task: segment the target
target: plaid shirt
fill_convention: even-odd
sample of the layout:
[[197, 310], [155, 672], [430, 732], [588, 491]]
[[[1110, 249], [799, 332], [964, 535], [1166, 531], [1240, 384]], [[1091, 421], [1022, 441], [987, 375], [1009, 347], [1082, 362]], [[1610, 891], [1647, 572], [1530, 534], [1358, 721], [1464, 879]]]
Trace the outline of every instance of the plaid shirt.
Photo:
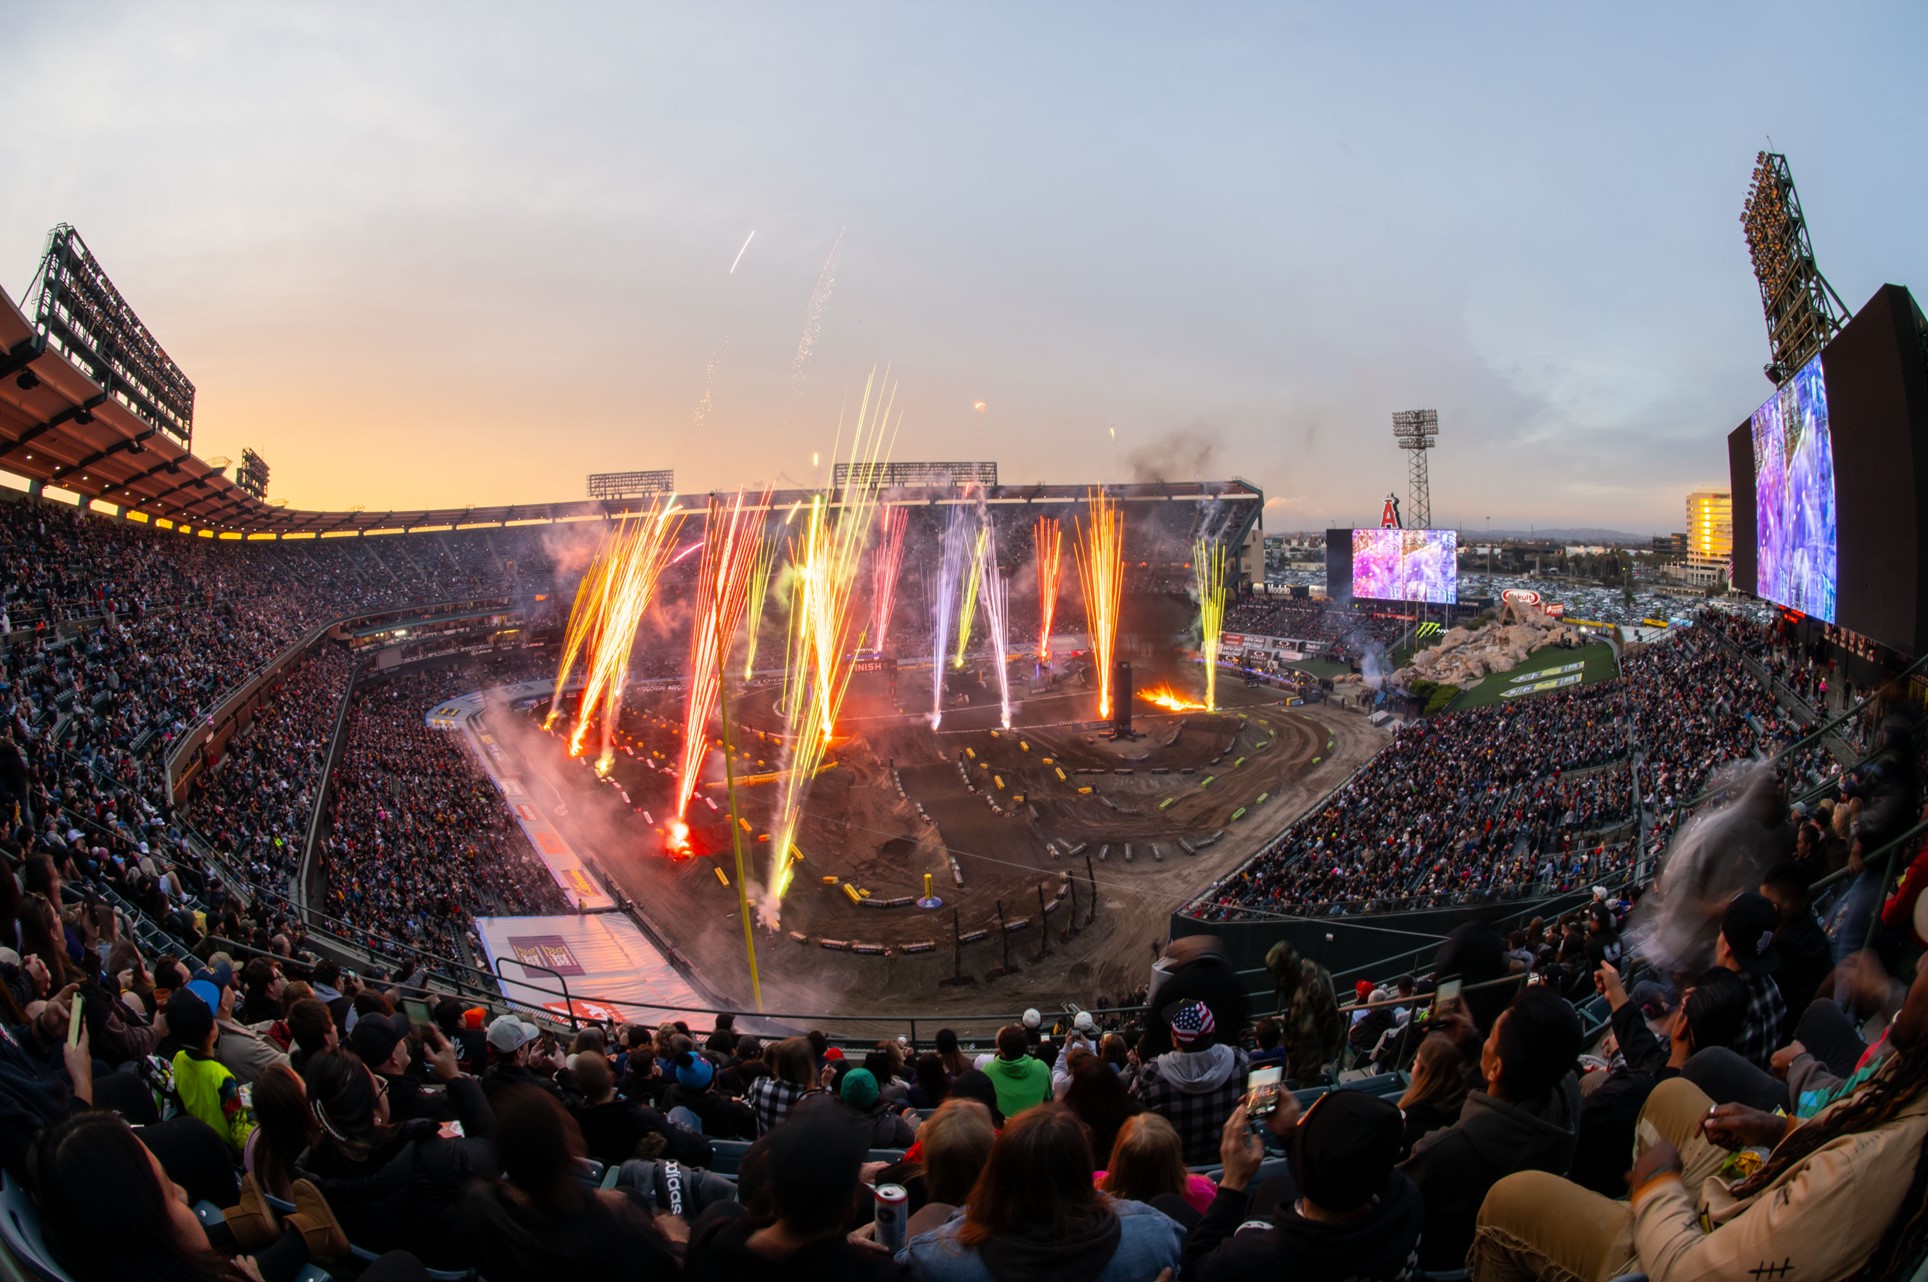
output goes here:
[[770, 1075], [752, 1080], [744, 1098], [756, 1114], [758, 1135], [767, 1134], [787, 1118], [792, 1108], [810, 1091]]
[[1161, 1071], [1167, 1059], [1192, 1052], [1173, 1051], [1144, 1065], [1132, 1089], [1146, 1108], [1170, 1120], [1182, 1140], [1185, 1164], [1195, 1166], [1213, 1163], [1218, 1157], [1223, 1126], [1238, 1105], [1246, 1089], [1249, 1060], [1246, 1050], [1233, 1046], [1234, 1066], [1221, 1085], [1211, 1090], [1192, 1092], [1182, 1089]]
[[1748, 1007], [1741, 1031], [1732, 1047], [1733, 1051], [1765, 1071], [1771, 1071], [1770, 1060], [1773, 1052], [1780, 1047], [1786, 1009], [1778, 987], [1769, 976], [1742, 973], [1740, 977], [1746, 982], [1749, 992]]

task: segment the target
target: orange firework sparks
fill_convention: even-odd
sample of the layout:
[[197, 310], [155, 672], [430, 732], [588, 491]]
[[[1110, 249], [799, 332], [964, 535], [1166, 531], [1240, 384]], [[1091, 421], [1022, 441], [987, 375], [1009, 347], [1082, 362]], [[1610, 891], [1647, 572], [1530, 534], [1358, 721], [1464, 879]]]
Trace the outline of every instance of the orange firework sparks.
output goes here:
[[878, 543], [872, 552], [872, 597], [874, 609], [874, 620], [868, 646], [879, 653], [884, 649], [894, 604], [896, 585], [902, 562], [908, 511], [902, 506], [882, 508]]
[[700, 563], [690, 648], [690, 682], [674, 805], [677, 824], [671, 826], [671, 848], [681, 848], [687, 844], [687, 808], [708, 749], [708, 722], [717, 705], [720, 671], [746, 604], [763, 518], [761, 501], [748, 512], [741, 490], [730, 503], [714, 495], [710, 498]]
[[605, 773], [613, 759], [613, 735], [620, 713], [625, 683], [638, 627], [652, 601], [658, 581], [674, 550], [674, 541], [685, 515], [672, 499], [657, 502], [640, 515], [621, 517], [609, 535], [599, 559], [607, 560], [598, 593], [586, 603], [579, 592], [578, 610], [591, 605], [599, 613], [593, 624], [584, 625], [586, 678], [580, 708], [570, 739], [570, 755], [580, 755], [591, 718], [600, 715], [601, 747], [596, 768]]
[[1123, 518], [1116, 505], [1095, 487], [1088, 496], [1089, 526], [1079, 523], [1074, 552], [1084, 593], [1088, 629], [1097, 672], [1100, 719], [1112, 716], [1112, 683], [1117, 624], [1123, 589]]
[[1062, 532], [1060, 523], [1056, 518], [1040, 517], [1034, 524], [1034, 545], [1039, 595], [1040, 623], [1039, 657], [1044, 663], [1050, 660], [1050, 643], [1059, 591], [1062, 547]]
[[1156, 706], [1168, 711], [1179, 712], [1195, 710], [1207, 710], [1207, 704], [1184, 698], [1169, 686], [1160, 686], [1137, 691], [1138, 697]]

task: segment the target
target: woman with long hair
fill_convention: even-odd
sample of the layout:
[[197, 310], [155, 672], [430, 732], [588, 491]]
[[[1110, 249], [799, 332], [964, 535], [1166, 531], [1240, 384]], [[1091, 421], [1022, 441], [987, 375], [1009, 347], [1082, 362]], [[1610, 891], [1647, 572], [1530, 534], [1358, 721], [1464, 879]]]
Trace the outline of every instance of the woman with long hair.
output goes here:
[[44, 895], [29, 893], [23, 897], [19, 914], [20, 953], [23, 958], [30, 956], [37, 957], [48, 970], [55, 991], [69, 984], [85, 983], [90, 977], [74, 964], [67, 948], [64, 926], [55, 907]]
[[295, 1179], [295, 1162], [310, 1144], [317, 1130], [303, 1079], [283, 1062], [266, 1067], [252, 1085], [252, 1106], [257, 1125], [246, 1148], [246, 1166], [264, 1192], [286, 1201]]
[[767, 1051], [765, 1057], [771, 1071], [769, 1076], [756, 1078], [750, 1085], [745, 1098], [756, 1114], [759, 1135], [767, 1134], [787, 1118], [792, 1108], [806, 1095], [816, 1090], [818, 1081], [815, 1058], [809, 1042], [803, 1038], [788, 1038]]
[[[57, 1261], [79, 1282], [290, 1282], [309, 1261], [346, 1254], [348, 1244], [325, 1201], [307, 1184], [292, 1190], [298, 1210], [276, 1220], [244, 1193], [242, 1205], [229, 1210], [220, 1231], [221, 1249], [210, 1239], [183, 1192], [122, 1118], [106, 1110], [86, 1110], [55, 1123], [38, 1137], [32, 1156], [33, 1184], [46, 1242]], [[229, 1257], [234, 1250], [252, 1250], [257, 1255]]]
[[1084, 1124], [1065, 1106], [1049, 1103], [1029, 1108], [1010, 1121], [992, 1148], [989, 1160], [967, 1199], [964, 1213], [937, 1229], [911, 1238], [905, 1256], [923, 1282], [976, 1282], [988, 1273], [994, 1278], [1040, 1278], [1071, 1271], [1094, 1282], [1141, 1282], [1178, 1265], [1184, 1232], [1170, 1218], [1139, 1202], [1114, 1200], [1096, 1188], [1091, 1150]]
[[646, 1277], [674, 1273], [678, 1264], [641, 1196], [631, 1191], [596, 1192], [583, 1178], [584, 1141], [577, 1124], [554, 1095], [538, 1087], [513, 1086], [501, 1090], [494, 1137], [505, 1179], [472, 1183], [461, 1210], [466, 1234], [493, 1282], [529, 1282], [601, 1272], [607, 1261], [622, 1260], [626, 1269]]
[[[1660, 1082], [1642, 1111], [1641, 1132], [1651, 1134], [1629, 1177], [1631, 1204], [1615, 1201], [1554, 1176], [1534, 1171], [1508, 1176], [1493, 1187], [1481, 1210], [1471, 1261], [1479, 1282], [1524, 1278], [1603, 1279], [1630, 1272], [1643, 1272], [1653, 1281], [1753, 1274], [1764, 1268], [1778, 1278], [1882, 1280], [1905, 1277], [1928, 1242], [1928, 958], [1924, 958], [1888, 1036], [1893, 1052], [1870, 1077], [1806, 1122], [1735, 1104], [1716, 1104], [1683, 1077]], [[1744, 1150], [1768, 1148], [1764, 1160]]]
[[1411, 1082], [1397, 1102], [1404, 1115], [1404, 1134], [1402, 1154], [1408, 1154], [1418, 1140], [1433, 1131], [1452, 1125], [1458, 1120], [1468, 1092], [1459, 1051], [1450, 1039], [1440, 1036], [1428, 1036], [1420, 1042], [1411, 1071]]
[[1128, 1119], [1143, 1112], [1143, 1105], [1129, 1094], [1123, 1080], [1102, 1060], [1096, 1057], [1085, 1057], [1070, 1068], [1070, 1082], [1061, 1101], [1088, 1128], [1090, 1145], [1094, 1154], [1100, 1158], [1108, 1158], [1122, 1128]]
[[1216, 1193], [1215, 1181], [1190, 1171], [1184, 1163], [1182, 1142], [1175, 1127], [1165, 1118], [1155, 1113], [1142, 1113], [1125, 1120], [1103, 1170], [1098, 1173], [1098, 1186], [1113, 1197], [1151, 1204], [1189, 1226], [1209, 1208]]
[[443, 1041], [426, 1056], [436, 1076], [443, 1082], [467, 1137], [447, 1137], [427, 1118], [391, 1123], [385, 1084], [349, 1049], [327, 1050], [309, 1059], [305, 1069], [309, 1106], [317, 1128], [312, 1144], [296, 1161], [297, 1172], [320, 1188], [356, 1245], [370, 1250], [407, 1249], [433, 1267], [466, 1267], [474, 1263], [472, 1244], [457, 1231], [455, 1208], [461, 1188], [470, 1178], [495, 1178], [499, 1168], [491, 1140], [493, 1115], [477, 1081], [456, 1072], [453, 1049]]
[[935, 1048], [947, 1075], [953, 1079], [970, 1070], [973, 1066], [971, 1059], [962, 1052], [957, 1035], [953, 1030], [946, 1028], [939, 1030], [935, 1036]]
[[940, 1055], [928, 1051], [919, 1057], [915, 1065], [915, 1083], [908, 1089], [907, 1098], [910, 1106], [920, 1109], [936, 1109], [951, 1095], [951, 1078]]

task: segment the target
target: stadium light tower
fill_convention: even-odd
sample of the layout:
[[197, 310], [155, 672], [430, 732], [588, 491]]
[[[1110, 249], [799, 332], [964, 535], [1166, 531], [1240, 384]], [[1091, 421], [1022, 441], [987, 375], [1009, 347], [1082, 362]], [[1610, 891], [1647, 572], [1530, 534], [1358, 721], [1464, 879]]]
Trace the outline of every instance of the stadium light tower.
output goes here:
[[1393, 416], [1393, 431], [1399, 449], [1410, 451], [1409, 473], [1410, 501], [1413, 519], [1411, 528], [1432, 529], [1427, 452], [1435, 443], [1439, 431], [1437, 410], [1426, 409], [1395, 412]]
[[1741, 218], [1770, 336], [1771, 360], [1763, 372], [1777, 387], [1788, 380], [1839, 332], [1851, 313], [1816, 266], [1805, 220], [1784, 154], [1759, 152], [1750, 190]]

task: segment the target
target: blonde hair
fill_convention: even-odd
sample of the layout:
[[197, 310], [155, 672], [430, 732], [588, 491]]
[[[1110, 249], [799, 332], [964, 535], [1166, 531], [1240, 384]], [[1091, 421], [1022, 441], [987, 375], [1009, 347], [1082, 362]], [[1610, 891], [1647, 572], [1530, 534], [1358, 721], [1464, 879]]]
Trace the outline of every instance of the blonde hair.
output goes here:
[[1100, 1187], [1114, 1197], [1145, 1202], [1161, 1194], [1184, 1194], [1189, 1174], [1184, 1161], [1182, 1142], [1173, 1124], [1161, 1115], [1147, 1112], [1129, 1117], [1120, 1129], [1109, 1157]]
[[988, 1161], [997, 1136], [988, 1108], [976, 1100], [955, 1097], [945, 1101], [918, 1130], [927, 1201], [962, 1205]]

